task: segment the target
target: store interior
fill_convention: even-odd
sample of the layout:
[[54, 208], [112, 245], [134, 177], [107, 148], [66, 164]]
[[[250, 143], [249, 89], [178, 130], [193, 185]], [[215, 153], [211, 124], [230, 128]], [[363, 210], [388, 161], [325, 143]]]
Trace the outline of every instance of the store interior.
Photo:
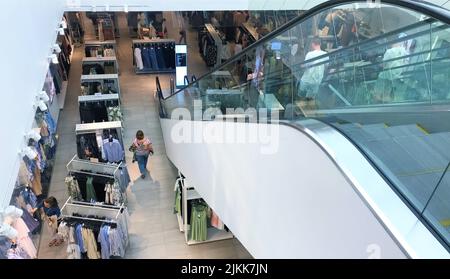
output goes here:
[[[28, 144], [22, 155], [20, 170], [10, 205], [3, 215], [11, 235], [1, 236], [3, 258], [74, 259], [123, 258], [253, 258], [250, 254], [190, 184], [188, 179], [175, 168], [166, 156], [155, 98], [157, 76], [162, 88], [176, 90], [175, 46], [186, 45], [186, 76], [180, 79], [185, 84], [206, 73], [263, 36], [296, 16], [298, 12], [289, 13], [236, 11], [232, 12], [155, 12], [103, 13], [69, 12], [64, 14], [44, 86], [36, 106], [36, 113], [33, 128], [26, 136]], [[134, 138], [137, 130], [142, 130], [152, 143], [154, 152], [147, 165], [150, 175], [143, 180], [128, 148]], [[55, 241], [54, 227], [48, 225], [49, 219], [41, 210], [34, 211], [47, 197], [55, 197], [61, 210], [56, 236], [62, 241]], [[192, 216], [201, 216], [200, 221]]]

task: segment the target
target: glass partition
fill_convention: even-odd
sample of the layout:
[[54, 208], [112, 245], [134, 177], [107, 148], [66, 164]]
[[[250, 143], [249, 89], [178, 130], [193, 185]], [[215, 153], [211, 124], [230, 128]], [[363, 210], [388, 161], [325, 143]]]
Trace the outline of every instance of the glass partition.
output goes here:
[[423, 5], [415, 4], [391, 1], [387, 4], [376, 4], [363, 1], [347, 1], [346, 4], [332, 6], [323, 4], [322, 8], [308, 12], [257, 42], [221, 66], [169, 98], [161, 101], [165, 117], [171, 118], [176, 109], [185, 108], [191, 116], [208, 112], [202, 120], [212, 120], [219, 114], [249, 114], [249, 109], [266, 109], [269, 113], [284, 121], [294, 121], [311, 117], [327, 123], [337, 129], [360, 149], [399, 194], [420, 214], [425, 210], [427, 218], [437, 231], [442, 230], [439, 224], [448, 210], [442, 204], [449, 200], [445, 191], [447, 174], [442, 178], [450, 158], [450, 46], [449, 11], [440, 10], [441, 20], [429, 16], [437, 7], [426, 9]]

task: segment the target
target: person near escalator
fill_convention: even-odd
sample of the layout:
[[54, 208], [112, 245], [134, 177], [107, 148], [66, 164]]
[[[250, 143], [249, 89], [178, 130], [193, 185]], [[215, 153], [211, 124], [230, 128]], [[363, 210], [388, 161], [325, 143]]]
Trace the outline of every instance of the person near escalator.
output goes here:
[[136, 134], [136, 137], [133, 142], [130, 148], [130, 152], [131, 151], [134, 153], [135, 159], [138, 163], [139, 168], [141, 175], [142, 179], [146, 178], [148, 157], [153, 154], [153, 149], [151, 141], [146, 137], [145, 137], [143, 132], [142, 130], [138, 130]]
[[[311, 50], [306, 55], [302, 66], [305, 70], [301, 78], [299, 86], [298, 96], [302, 98], [306, 98], [308, 100], [314, 100], [318, 92], [319, 87], [323, 79], [326, 66], [326, 62], [329, 60], [328, 56], [325, 56], [328, 53], [321, 49], [321, 42], [320, 38], [314, 37], [311, 42]], [[322, 56], [324, 57], [319, 59], [317, 58]]]

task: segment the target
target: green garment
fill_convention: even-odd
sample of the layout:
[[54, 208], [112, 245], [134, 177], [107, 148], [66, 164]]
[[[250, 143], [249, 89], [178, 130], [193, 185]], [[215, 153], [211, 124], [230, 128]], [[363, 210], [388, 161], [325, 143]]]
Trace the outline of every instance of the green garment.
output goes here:
[[179, 187], [177, 187], [175, 198], [174, 211], [174, 213], [181, 213], [181, 193]]
[[197, 204], [192, 206], [191, 221], [191, 240], [198, 241], [205, 241], [207, 238], [207, 206], [201, 204]]
[[95, 191], [93, 185], [93, 177], [91, 176], [87, 178], [86, 185], [86, 200], [90, 202], [92, 200], [97, 201], [97, 199]]

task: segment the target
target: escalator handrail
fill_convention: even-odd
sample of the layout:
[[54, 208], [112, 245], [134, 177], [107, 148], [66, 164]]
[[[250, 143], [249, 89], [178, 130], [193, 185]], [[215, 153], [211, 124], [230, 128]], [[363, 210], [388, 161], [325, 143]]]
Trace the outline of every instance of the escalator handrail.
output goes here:
[[[249, 46], [243, 51], [229, 59], [224, 63], [217, 66], [209, 72], [203, 75], [194, 82], [189, 85], [182, 88], [167, 98], [163, 98], [163, 100], [169, 99], [191, 86], [194, 86], [204, 78], [210, 75], [210, 74], [228, 66], [234, 63], [246, 55], [250, 51], [272, 40], [296, 25], [324, 10], [332, 8], [341, 5], [357, 3], [367, 3], [367, 0], [331, 0], [320, 4], [310, 9], [303, 14], [290, 21], [275, 31], [267, 35]], [[450, 11], [434, 4], [418, 0], [378, 0], [380, 4], [389, 4], [393, 6], [401, 7], [409, 9], [441, 21], [450, 25]]]

